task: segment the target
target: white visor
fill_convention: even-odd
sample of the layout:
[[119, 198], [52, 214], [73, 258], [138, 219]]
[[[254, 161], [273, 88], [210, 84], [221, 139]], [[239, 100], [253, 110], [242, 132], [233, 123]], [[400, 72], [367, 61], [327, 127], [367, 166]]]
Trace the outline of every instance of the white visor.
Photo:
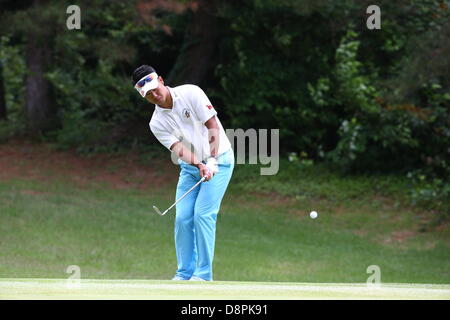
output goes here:
[[[135, 85], [135, 89], [139, 92], [141, 96], [145, 98], [146, 95], [148, 91], [154, 89], [158, 87], [158, 76], [156, 72], [147, 75], [141, 78]], [[142, 84], [142, 86], [139, 85]]]

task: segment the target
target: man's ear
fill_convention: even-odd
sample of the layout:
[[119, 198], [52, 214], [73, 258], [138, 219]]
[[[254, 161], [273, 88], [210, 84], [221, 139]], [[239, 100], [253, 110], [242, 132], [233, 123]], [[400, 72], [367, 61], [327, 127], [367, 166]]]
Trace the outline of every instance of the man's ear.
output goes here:
[[163, 80], [162, 76], [158, 76], [159, 81], [164, 85], [164, 78]]

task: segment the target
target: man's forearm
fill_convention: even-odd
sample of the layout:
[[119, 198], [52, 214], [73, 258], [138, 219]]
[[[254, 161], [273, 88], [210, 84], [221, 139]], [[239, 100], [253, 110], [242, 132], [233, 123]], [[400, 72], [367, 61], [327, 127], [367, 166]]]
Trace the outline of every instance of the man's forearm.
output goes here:
[[213, 157], [217, 157], [218, 155], [219, 146], [220, 140], [219, 141], [220, 132], [218, 124], [215, 116], [205, 122], [205, 126], [207, 127], [208, 131], [208, 140], [210, 148], [210, 155]]
[[209, 140], [210, 151], [211, 157], [216, 157], [218, 156], [218, 152], [220, 140], [219, 135], [219, 130], [217, 129], [210, 129], [208, 130]]
[[176, 153], [179, 158], [185, 162], [193, 165], [198, 167], [198, 166], [201, 162], [197, 158], [194, 153], [193, 153], [185, 146], [180, 142], [176, 142], [171, 148], [172, 152]]

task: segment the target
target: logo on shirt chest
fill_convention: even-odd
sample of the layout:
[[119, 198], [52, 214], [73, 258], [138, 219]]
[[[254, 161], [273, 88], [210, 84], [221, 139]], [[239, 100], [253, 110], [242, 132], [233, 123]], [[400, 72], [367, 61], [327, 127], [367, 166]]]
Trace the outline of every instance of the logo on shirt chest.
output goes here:
[[189, 119], [190, 117], [190, 111], [186, 108], [184, 109], [183, 109], [182, 113], [184, 117], [184, 118]]

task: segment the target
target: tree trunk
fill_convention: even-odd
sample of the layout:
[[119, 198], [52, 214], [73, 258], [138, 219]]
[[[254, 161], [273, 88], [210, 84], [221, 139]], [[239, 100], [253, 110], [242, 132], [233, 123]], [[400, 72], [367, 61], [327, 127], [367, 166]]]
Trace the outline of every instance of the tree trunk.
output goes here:
[[[49, 64], [50, 56], [50, 35], [49, 31], [50, 27], [46, 25], [46, 21], [39, 18], [35, 20], [37, 24], [35, 29], [29, 31], [26, 48], [26, 62], [27, 72], [26, 79], [25, 108], [25, 114], [27, 122], [27, 128], [30, 134], [39, 134], [49, 128], [52, 118], [50, 104], [49, 91], [50, 85], [47, 79], [45, 79], [45, 73]], [[44, 0], [34, 0], [33, 5], [40, 10], [45, 10], [45, 4], [48, 2]]]
[[167, 81], [169, 85], [174, 86], [188, 83], [199, 85], [204, 79], [211, 67], [211, 60], [215, 51], [218, 32], [218, 21], [216, 16], [217, 0], [200, 0], [196, 11], [194, 13], [191, 23], [186, 32], [183, 44], [176, 62], [169, 75]]
[[4, 87], [3, 74], [3, 67], [1, 63], [0, 64], [0, 120], [7, 120], [7, 115], [6, 104]]
[[49, 83], [44, 77], [44, 75], [48, 61], [49, 55], [49, 50], [44, 43], [37, 43], [36, 37], [30, 37], [27, 44], [26, 53], [26, 58], [27, 74], [26, 78], [25, 111], [27, 122], [27, 126], [31, 133], [39, 133], [46, 129], [49, 123], [50, 114], [49, 109]]

